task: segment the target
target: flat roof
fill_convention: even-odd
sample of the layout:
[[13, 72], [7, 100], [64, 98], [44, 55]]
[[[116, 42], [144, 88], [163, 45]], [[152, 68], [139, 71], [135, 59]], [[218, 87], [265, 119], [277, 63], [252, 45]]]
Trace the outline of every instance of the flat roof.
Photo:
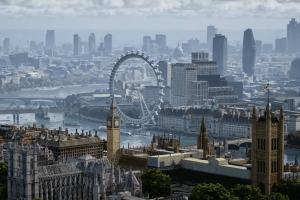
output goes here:
[[[196, 162], [205, 164], [209, 164], [209, 161], [207, 160], [203, 160], [195, 158], [185, 158], [184, 161]], [[220, 166], [232, 168], [238, 169], [247, 170], [247, 167], [243, 167], [234, 165], [227, 164], [225, 165], [220, 165]], [[221, 159], [223, 159], [222, 157]]]
[[[110, 94], [95, 94], [92, 96], [100, 98], [105, 98], [110, 97]], [[121, 95], [116, 95], [115, 93], [114, 97], [117, 98], [122, 98]]]

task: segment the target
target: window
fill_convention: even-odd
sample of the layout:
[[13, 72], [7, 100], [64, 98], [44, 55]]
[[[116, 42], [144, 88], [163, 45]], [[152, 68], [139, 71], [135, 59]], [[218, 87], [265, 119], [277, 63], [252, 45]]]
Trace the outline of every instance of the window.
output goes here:
[[273, 147], [273, 143], [274, 139], [271, 139], [271, 150], [275, 149]]
[[272, 160], [271, 165], [271, 173], [273, 173], [273, 168], [274, 164], [273, 166], [274, 162]]

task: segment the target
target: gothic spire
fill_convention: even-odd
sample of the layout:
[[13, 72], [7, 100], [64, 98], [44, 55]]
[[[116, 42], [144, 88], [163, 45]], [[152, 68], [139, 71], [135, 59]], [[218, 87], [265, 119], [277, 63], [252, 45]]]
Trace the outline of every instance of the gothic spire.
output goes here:
[[204, 119], [204, 114], [202, 119], [201, 126], [201, 133], [207, 132], [206, 131], [206, 129]]

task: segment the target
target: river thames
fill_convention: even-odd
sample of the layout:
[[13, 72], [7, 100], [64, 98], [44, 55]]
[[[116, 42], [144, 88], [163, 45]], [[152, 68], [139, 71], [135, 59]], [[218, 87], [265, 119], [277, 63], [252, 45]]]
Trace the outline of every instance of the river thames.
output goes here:
[[[90, 129], [94, 135], [93, 129], [97, 129], [101, 126], [105, 126], [104, 122], [100, 123], [96, 123], [79, 119], [76, 119], [65, 116], [63, 113], [49, 113], [50, 121], [38, 119], [36, 119], [34, 113], [25, 113], [20, 115], [19, 122], [13, 120], [13, 114], [4, 114], [0, 115], [0, 124], [18, 124], [24, 126], [33, 126], [33, 123], [36, 123], [39, 128], [43, 124], [50, 129], [68, 128], [70, 133], [75, 133], [77, 128], [80, 133], [82, 130], [87, 133]], [[81, 86], [69, 86], [46, 89], [35, 89], [18, 92], [16, 92], [0, 95], [3, 97], [45, 97], [43, 98], [52, 97], [50, 98], [57, 97], [64, 98], [68, 95], [86, 92], [93, 92], [97, 89], [105, 89], [109, 86], [106, 84], [95, 84], [97, 85]], [[153, 133], [163, 135], [163, 132], [157, 132], [151, 131], [151, 136], [147, 136], [135, 135], [134, 136], [122, 135], [120, 137], [121, 146], [127, 148], [129, 142], [131, 147], [144, 146], [150, 145], [152, 138]], [[180, 134], [181, 146], [191, 145], [197, 143], [197, 135], [188, 135]], [[300, 150], [289, 149], [285, 149], [284, 154], [284, 162], [293, 162], [296, 155], [299, 154], [300, 156]], [[5, 109], [13, 102], [24, 107], [25, 107], [24, 101], [8, 99], [6, 100], [0, 100], [0, 109]], [[77, 127], [69, 126], [64, 126], [63, 121], [66, 123], [73, 123], [77, 122], [81, 125]], [[106, 131], [99, 131], [97, 132], [101, 139], [106, 139]], [[239, 151], [240, 154], [243, 155], [246, 149], [241, 147]], [[55, 102], [48, 101], [49, 104], [55, 104]], [[32, 105], [35, 101], [32, 101]], [[179, 135], [175, 136], [179, 138]]]

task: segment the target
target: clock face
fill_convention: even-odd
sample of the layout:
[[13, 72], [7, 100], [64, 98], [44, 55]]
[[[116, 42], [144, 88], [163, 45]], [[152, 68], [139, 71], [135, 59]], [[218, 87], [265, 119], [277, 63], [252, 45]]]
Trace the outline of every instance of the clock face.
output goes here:
[[107, 121], [107, 125], [110, 126], [111, 126], [111, 121]]
[[118, 127], [119, 125], [119, 121], [117, 120], [115, 120], [115, 126]]

